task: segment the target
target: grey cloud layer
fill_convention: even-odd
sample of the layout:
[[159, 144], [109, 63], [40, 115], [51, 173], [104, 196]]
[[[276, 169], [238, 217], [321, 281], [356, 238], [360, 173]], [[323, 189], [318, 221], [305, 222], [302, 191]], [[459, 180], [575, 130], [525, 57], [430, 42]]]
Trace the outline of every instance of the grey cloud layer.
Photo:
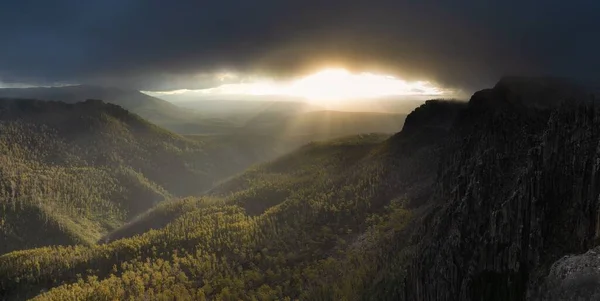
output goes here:
[[288, 76], [325, 62], [337, 62], [359, 69], [380, 69], [409, 77], [431, 79], [450, 86], [474, 89], [491, 84], [502, 74], [548, 74], [595, 79], [600, 78], [600, 20], [597, 16], [600, 6], [596, 1], [467, 1], [309, 0], [299, 1], [245, 0], [198, 1], [120, 0], [87, 1], [71, 0], [44, 1], [23, 0], [19, 1], [3, 1], [0, 11], [0, 81], [50, 84], [58, 82], [106, 84], [149, 90], [210, 87], [219, 83], [207, 77], [191, 78], [187, 75], [226, 69], [277, 76]]

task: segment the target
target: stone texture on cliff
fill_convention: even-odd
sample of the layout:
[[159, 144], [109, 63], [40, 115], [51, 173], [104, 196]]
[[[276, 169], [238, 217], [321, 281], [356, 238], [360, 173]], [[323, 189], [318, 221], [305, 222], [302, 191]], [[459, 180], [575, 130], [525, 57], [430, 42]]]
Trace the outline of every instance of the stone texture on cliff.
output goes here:
[[[403, 290], [404, 300], [523, 300], [537, 296], [553, 263], [565, 255], [584, 252], [595, 245], [598, 233], [598, 201], [600, 194], [600, 112], [588, 101], [556, 100], [546, 103], [537, 98], [530, 104], [520, 91], [502, 85], [476, 93], [472, 98], [467, 109], [461, 112], [451, 132], [450, 142], [446, 146], [441, 159], [434, 196], [429, 202], [435, 207], [416, 233], [419, 243], [417, 254], [408, 269]], [[540, 91], [553, 91], [546, 87]]]
[[549, 274], [541, 287], [541, 294], [538, 298], [545, 301], [556, 301], [563, 300], [567, 301], [600, 300], [600, 248], [595, 248], [583, 254], [566, 256], [560, 259], [552, 265]]

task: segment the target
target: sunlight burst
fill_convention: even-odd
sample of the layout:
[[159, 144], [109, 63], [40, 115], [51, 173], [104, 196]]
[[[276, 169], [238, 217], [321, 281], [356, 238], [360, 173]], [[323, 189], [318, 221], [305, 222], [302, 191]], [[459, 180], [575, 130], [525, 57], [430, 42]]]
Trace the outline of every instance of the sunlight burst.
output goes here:
[[315, 100], [335, 100], [363, 98], [371, 98], [392, 95], [439, 95], [444, 93], [430, 83], [425, 81], [409, 82], [390, 76], [367, 73], [353, 74], [344, 69], [326, 69], [315, 74], [310, 75], [293, 82], [288, 88], [286, 94], [303, 97]]
[[[238, 83], [228, 83], [212, 88], [197, 90], [182, 90], [159, 92], [154, 92], [155, 95], [161, 95], [196, 93], [207, 96], [216, 95], [251, 95], [256, 96], [269, 95], [299, 97], [321, 104], [331, 104], [340, 103], [346, 100], [368, 99], [389, 96], [441, 96], [448, 92], [439, 88], [427, 81], [408, 81], [392, 76], [375, 74], [366, 72], [360, 73], [354, 73], [342, 68], [328, 68], [312, 74], [289, 81], [278, 81], [270, 79], [261, 79], [243, 80]], [[230, 73], [217, 74], [216, 78], [221, 81], [228, 79], [241, 78], [237, 75]]]

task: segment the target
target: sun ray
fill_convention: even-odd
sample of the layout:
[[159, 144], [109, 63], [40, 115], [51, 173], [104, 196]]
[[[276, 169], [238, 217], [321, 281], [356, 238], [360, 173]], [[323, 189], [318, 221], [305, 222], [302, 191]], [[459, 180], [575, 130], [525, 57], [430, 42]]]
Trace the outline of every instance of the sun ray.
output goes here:
[[[390, 75], [375, 74], [370, 72], [354, 73], [342, 68], [326, 68], [318, 72], [287, 81], [277, 80], [267, 78], [246, 80], [236, 83], [227, 83], [211, 88], [196, 90], [182, 90], [158, 92], [153, 93], [159, 96], [164, 95], [186, 93], [195, 93], [199, 96], [221, 96], [225, 95], [256, 96], [282, 96], [306, 99], [310, 102], [329, 108], [339, 108], [350, 102], [357, 100], [375, 100], [379, 98], [394, 96], [423, 96], [440, 97], [450, 92], [435, 85], [428, 81], [409, 81]], [[218, 80], [233, 79], [244, 79], [240, 75], [225, 73], [217, 76]]]

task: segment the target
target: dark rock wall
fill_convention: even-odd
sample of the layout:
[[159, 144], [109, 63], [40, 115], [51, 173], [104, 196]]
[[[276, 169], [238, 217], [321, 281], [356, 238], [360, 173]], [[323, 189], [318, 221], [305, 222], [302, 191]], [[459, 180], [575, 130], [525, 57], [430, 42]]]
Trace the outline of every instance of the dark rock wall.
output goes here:
[[417, 254], [410, 266], [404, 284], [404, 300], [521, 300], [541, 298], [539, 292], [552, 264], [564, 255], [584, 252], [594, 246], [598, 235], [598, 198], [600, 194], [600, 113], [589, 103], [571, 101], [567, 104], [547, 107], [531, 106], [518, 94], [503, 86], [476, 93], [471, 100], [468, 107], [459, 114], [441, 159], [437, 182], [434, 186], [435, 197], [430, 201], [435, 208], [415, 236], [420, 240]]

